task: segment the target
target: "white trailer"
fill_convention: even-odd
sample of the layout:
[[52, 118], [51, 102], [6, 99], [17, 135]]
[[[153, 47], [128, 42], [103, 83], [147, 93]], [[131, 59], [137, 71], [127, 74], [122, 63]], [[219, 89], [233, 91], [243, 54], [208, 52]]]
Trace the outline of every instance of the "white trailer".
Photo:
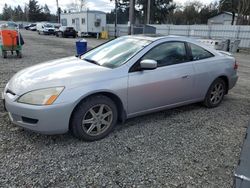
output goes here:
[[78, 30], [78, 35], [80, 36], [93, 35], [97, 35], [103, 31], [107, 30], [106, 29], [106, 13], [101, 11], [97, 11], [88, 10], [84, 11], [71, 13], [65, 13], [61, 14], [61, 22], [62, 26], [74, 27], [77, 32]]

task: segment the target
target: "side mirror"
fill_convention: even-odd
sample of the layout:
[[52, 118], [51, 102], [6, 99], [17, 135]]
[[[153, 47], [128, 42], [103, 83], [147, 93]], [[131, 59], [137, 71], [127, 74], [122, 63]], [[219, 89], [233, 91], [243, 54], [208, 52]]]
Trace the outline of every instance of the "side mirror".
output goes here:
[[140, 66], [142, 70], [152, 70], [157, 68], [157, 61], [148, 59], [144, 59], [146, 60], [142, 60], [140, 63]]

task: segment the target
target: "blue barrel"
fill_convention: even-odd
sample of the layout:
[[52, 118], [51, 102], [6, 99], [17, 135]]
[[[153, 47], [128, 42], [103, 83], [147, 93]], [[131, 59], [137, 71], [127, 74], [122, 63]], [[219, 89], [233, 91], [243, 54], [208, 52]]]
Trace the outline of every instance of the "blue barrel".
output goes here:
[[82, 40], [76, 41], [76, 48], [77, 54], [78, 56], [84, 54], [87, 50], [87, 41], [83, 39]]

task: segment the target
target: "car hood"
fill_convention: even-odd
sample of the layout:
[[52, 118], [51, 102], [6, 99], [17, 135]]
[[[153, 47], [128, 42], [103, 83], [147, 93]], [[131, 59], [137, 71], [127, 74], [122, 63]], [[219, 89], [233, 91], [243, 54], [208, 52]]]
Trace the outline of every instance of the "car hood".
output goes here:
[[111, 72], [111, 69], [93, 64], [90, 63], [75, 57], [66, 58], [50, 61], [32, 66], [28, 68], [22, 70], [15, 74], [11, 79], [8, 84], [6, 88], [13, 92], [17, 95], [22, 95], [22, 94], [33, 90], [51, 87], [61, 86], [70, 87], [76, 83], [80, 84], [84, 82], [88, 82], [93, 81], [93, 77], [101, 74], [105, 74], [107, 71]]

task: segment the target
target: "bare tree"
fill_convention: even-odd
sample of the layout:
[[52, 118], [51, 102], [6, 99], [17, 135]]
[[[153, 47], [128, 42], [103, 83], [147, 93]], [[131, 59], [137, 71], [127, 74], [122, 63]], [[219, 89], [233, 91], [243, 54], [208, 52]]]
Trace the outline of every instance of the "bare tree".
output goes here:
[[248, 24], [249, 26], [250, 22], [250, 1], [248, 0], [241, 0], [239, 1], [238, 10], [238, 17], [237, 24], [242, 25]]
[[67, 5], [67, 9], [72, 12], [79, 12], [85, 9], [86, 7], [86, 0], [72, 0], [72, 1], [71, 3]]
[[219, 1], [220, 3], [220, 11], [228, 11], [232, 13], [232, 18], [231, 25], [234, 25], [235, 21], [235, 17], [237, 12], [238, 12], [239, 0], [221, 0]]

